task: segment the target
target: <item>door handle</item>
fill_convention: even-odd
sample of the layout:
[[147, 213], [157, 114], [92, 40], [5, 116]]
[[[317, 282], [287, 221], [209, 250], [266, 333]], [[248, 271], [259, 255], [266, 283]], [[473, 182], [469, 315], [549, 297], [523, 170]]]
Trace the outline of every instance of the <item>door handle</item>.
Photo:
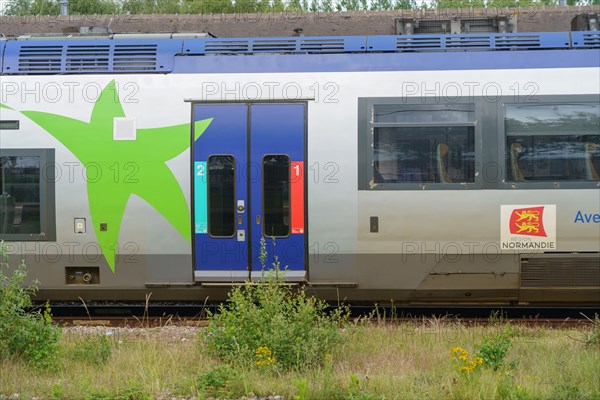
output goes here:
[[256, 218], [256, 224], [259, 225], [260, 225], [260, 215], [257, 215]]
[[245, 210], [245, 204], [244, 200], [238, 200], [237, 203], [237, 210], [239, 213], [243, 213]]

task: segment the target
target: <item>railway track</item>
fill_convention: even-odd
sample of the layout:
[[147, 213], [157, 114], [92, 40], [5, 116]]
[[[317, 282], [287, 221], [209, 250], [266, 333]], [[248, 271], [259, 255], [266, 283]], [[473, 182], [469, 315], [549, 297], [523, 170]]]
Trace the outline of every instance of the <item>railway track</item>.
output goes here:
[[[453, 325], [460, 324], [466, 327], [480, 326], [484, 326], [502, 323], [509, 323], [516, 325], [532, 328], [537, 328], [544, 327], [554, 329], [576, 329], [580, 328], [584, 329], [593, 326], [590, 321], [584, 318], [572, 319], [573, 318], [559, 319], [506, 319], [495, 321], [490, 321], [489, 319], [471, 318], [447, 318], [428, 319], [424, 317], [422, 318], [402, 318], [379, 320], [383, 323], [392, 325], [396, 324], [409, 323], [424, 327], [436, 325]], [[103, 317], [99, 317], [84, 319], [77, 317], [60, 317], [52, 320], [61, 326], [78, 326], [144, 328], [157, 328], [167, 326], [204, 327], [208, 324], [207, 318], [192, 318], [178, 319], [154, 317], [141, 318], [113, 317], [109, 318]], [[371, 320], [375, 323], [379, 321], [376, 319]]]
[[[600, 307], [504, 307], [480, 306], [475, 307], [459, 306], [410, 306], [398, 307], [367, 305], [355, 305], [349, 307], [352, 318], [369, 318], [375, 321], [384, 321], [388, 323], [396, 323], [411, 322], [424, 325], [433, 323], [450, 324], [460, 323], [467, 326], [484, 325], [507, 322], [534, 327], [544, 326], [554, 328], [586, 326], [590, 324], [595, 314], [600, 314]], [[209, 313], [217, 311], [218, 304], [183, 303], [92, 303], [88, 304], [64, 303], [51, 304], [53, 318], [58, 324], [66, 326], [80, 325], [100, 326], [157, 327], [168, 325], [195, 326], [205, 326]]]

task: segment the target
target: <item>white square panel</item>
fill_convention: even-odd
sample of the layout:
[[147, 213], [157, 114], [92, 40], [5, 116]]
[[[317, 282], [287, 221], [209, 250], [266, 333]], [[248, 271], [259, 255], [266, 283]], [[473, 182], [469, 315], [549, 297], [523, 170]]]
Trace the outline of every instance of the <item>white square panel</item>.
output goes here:
[[113, 140], [136, 140], [136, 118], [114, 118], [113, 129]]

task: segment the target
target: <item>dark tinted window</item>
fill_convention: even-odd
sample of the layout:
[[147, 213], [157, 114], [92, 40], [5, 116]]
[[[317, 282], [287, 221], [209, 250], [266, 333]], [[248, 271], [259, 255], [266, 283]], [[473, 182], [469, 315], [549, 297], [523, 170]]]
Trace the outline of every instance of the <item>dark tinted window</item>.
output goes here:
[[32, 156], [1, 156], [0, 161], [0, 234], [41, 234], [40, 215], [40, 157]]
[[474, 106], [467, 104], [445, 106], [407, 105], [392, 104], [388, 105], [375, 105], [373, 109], [373, 183], [471, 183], [475, 181], [475, 129]]
[[433, 183], [474, 182], [475, 175], [474, 170], [474, 127], [414, 127], [410, 128], [375, 128], [374, 139], [374, 183], [426, 182]]
[[233, 156], [227, 155], [215, 155], [209, 157], [207, 165], [208, 171], [208, 184], [209, 230], [209, 235], [215, 237], [232, 237], [235, 232], [235, 160]]
[[287, 237], [290, 233], [290, 160], [288, 156], [284, 155], [266, 155], [263, 159], [263, 204], [264, 208], [263, 213], [264, 217], [263, 232], [265, 236], [276, 237]]
[[506, 149], [505, 155], [507, 175], [507, 180], [515, 182], [530, 181], [590, 181], [599, 180], [600, 166], [600, 105], [591, 103], [565, 104], [507, 105], [505, 115]]

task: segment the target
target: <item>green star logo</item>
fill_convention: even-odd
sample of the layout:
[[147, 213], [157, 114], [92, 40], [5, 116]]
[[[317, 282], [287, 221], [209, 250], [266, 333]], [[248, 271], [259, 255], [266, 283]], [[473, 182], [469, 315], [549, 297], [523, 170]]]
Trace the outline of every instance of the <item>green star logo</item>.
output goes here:
[[[190, 213], [181, 187], [166, 163], [190, 147], [190, 123], [159, 128], [137, 129], [137, 140], [113, 140], [113, 118], [126, 117], [119, 99], [115, 83], [111, 81], [103, 90], [95, 103], [89, 122], [38, 111], [23, 111], [22, 113], [43, 128], [70, 150], [86, 168], [88, 199], [93, 226], [102, 252], [110, 267], [114, 273], [117, 243], [126, 205], [131, 195], [137, 195], [155, 208], [186, 240], [190, 241], [191, 235]], [[212, 119], [195, 122], [195, 141], [205, 131]], [[100, 224], [106, 224], [106, 230], [100, 230]]]

